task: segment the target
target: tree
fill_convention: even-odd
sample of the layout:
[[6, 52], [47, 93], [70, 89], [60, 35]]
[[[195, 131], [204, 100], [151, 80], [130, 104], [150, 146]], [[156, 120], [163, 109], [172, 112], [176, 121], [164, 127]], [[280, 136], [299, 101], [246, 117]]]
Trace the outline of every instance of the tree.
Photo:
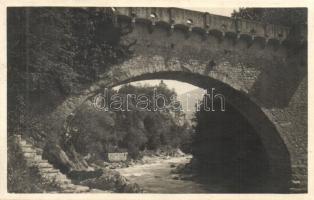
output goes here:
[[40, 138], [43, 127], [41, 127], [43, 116], [47, 115], [54, 110], [56, 106], [62, 102], [66, 97], [79, 91], [98, 79], [99, 75], [104, 72], [114, 64], [126, 59], [130, 53], [127, 47], [118, 43], [122, 30], [113, 26], [112, 18], [110, 8], [34, 8], [8, 8], [8, 125], [9, 133], [16, 132], [27, 134], [36, 139]]
[[[128, 151], [132, 158], [139, 158], [140, 152], [145, 149], [153, 150], [157, 150], [164, 147], [171, 149], [180, 147], [184, 144], [186, 149], [189, 144], [188, 140], [190, 139], [189, 135], [190, 131], [186, 124], [182, 126], [176, 123], [175, 116], [167, 112], [158, 111], [154, 112], [146, 111], [141, 111], [135, 106], [136, 102], [130, 100], [129, 105], [132, 111], [132, 112], [117, 111], [113, 112], [99, 111], [87, 103], [80, 108], [71, 125], [73, 127], [77, 127], [78, 132], [78, 136], [74, 143], [75, 146], [78, 152], [85, 155], [92, 152], [96, 158], [102, 158], [107, 152]], [[150, 86], [135, 86], [128, 84], [121, 87], [118, 92], [111, 90], [108, 91], [109, 94], [117, 94], [124, 96], [127, 94], [144, 94], [148, 96], [152, 96], [154, 87]], [[159, 92], [163, 94], [168, 98], [176, 93], [163, 85], [162, 90], [158, 87], [157, 88]]]
[[286, 26], [293, 26], [306, 25], [307, 23], [307, 8], [240, 8], [239, 11], [234, 10], [233, 14], [232, 12], [232, 17], [236, 17], [251, 20], [260, 21], [262, 22], [274, 24]]

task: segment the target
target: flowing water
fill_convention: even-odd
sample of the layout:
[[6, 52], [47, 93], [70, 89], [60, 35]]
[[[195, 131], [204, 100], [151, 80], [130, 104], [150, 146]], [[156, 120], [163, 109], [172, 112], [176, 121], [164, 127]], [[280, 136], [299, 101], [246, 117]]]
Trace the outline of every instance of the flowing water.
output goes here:
[[178, 175], [171, 173], [173, 165], [184, 164], [189, 162], [192, 156], [185, 156], [183, 157], [172, 157], [168, 159], [156, 158], [151, 159], [149, 163], [140, 165], [138, 164], [125, 168], [117, 169], [120, 173], [132, 182], [137, 183], [143, 189], [145, 193], [209, 193], [208, 186], [203, 185], [192, 180], [177, 180], [173, 178]]

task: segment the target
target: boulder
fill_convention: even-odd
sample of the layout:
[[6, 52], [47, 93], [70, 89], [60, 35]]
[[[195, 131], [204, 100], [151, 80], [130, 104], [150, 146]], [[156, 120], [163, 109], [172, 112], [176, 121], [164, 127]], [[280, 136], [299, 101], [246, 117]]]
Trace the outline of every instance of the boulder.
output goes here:
[[80, 182], [81, 185], [84, 185], [89, 187], [92, 188], [103, 190], [110, 190], [115, 192], [126, 193], [138, 193], [142, 192], [142, 190], [137, 183], [130, 183], [126, 178], [122, 176], [116, 171], [107, 169], [103, 169], [103, 174], [99, 177], [85, 180]]
[[79, 181], [77, 182], [82, 181], [88, 179], [100, 177], [102, 174], [103, 173], [102, 170], [98, 169], [99, 170], [91, 171], [80, 171], [72, 170], [72, 171], [68, 173], [68, 178], [69, 176], [72, 180]]
[[81, 171], [85, 170], [88, 171], [89, 167], [85, 160], [78, 155], [73, 149], [69, 152], [65, 152], [58, 144], [51, 143], [47, 143], [44, 148], [43, 153], [43, 159], [47, 159], [54, 167], [59, 169], [63, 173], [67, 173], [73, 170]]

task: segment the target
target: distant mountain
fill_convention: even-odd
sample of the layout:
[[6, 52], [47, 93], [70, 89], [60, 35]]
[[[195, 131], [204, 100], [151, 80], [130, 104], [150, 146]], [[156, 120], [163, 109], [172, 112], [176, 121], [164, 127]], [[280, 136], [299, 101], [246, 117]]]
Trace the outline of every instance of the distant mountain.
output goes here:
[[195, 107], [196, 103], [200, 100], [202, 100], [205, 90], [203, 89], [197, 88], [199, 89], [195, 89], [182, 94], [177, 97], [180, 102], [181, 102], [183, 110], [184, 111], [186, 115], [186, 119], [190, 120], [194, 117]]

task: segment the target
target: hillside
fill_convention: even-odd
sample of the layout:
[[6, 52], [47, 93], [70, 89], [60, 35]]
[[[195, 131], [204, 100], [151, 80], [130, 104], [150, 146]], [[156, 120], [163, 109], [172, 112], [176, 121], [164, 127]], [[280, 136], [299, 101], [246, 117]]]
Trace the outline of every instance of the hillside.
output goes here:
[[180, 95], [178, 95], [178, 99], [181, 103], [183, 110], [186, 115], [186, 119], [189, 120], [190, 120], [194, 117], [195, 107], [196, 104], [198, 100], [200, 100], [203, 98], [204, 90], [200, 88], [193, 90], [187, 92]]

